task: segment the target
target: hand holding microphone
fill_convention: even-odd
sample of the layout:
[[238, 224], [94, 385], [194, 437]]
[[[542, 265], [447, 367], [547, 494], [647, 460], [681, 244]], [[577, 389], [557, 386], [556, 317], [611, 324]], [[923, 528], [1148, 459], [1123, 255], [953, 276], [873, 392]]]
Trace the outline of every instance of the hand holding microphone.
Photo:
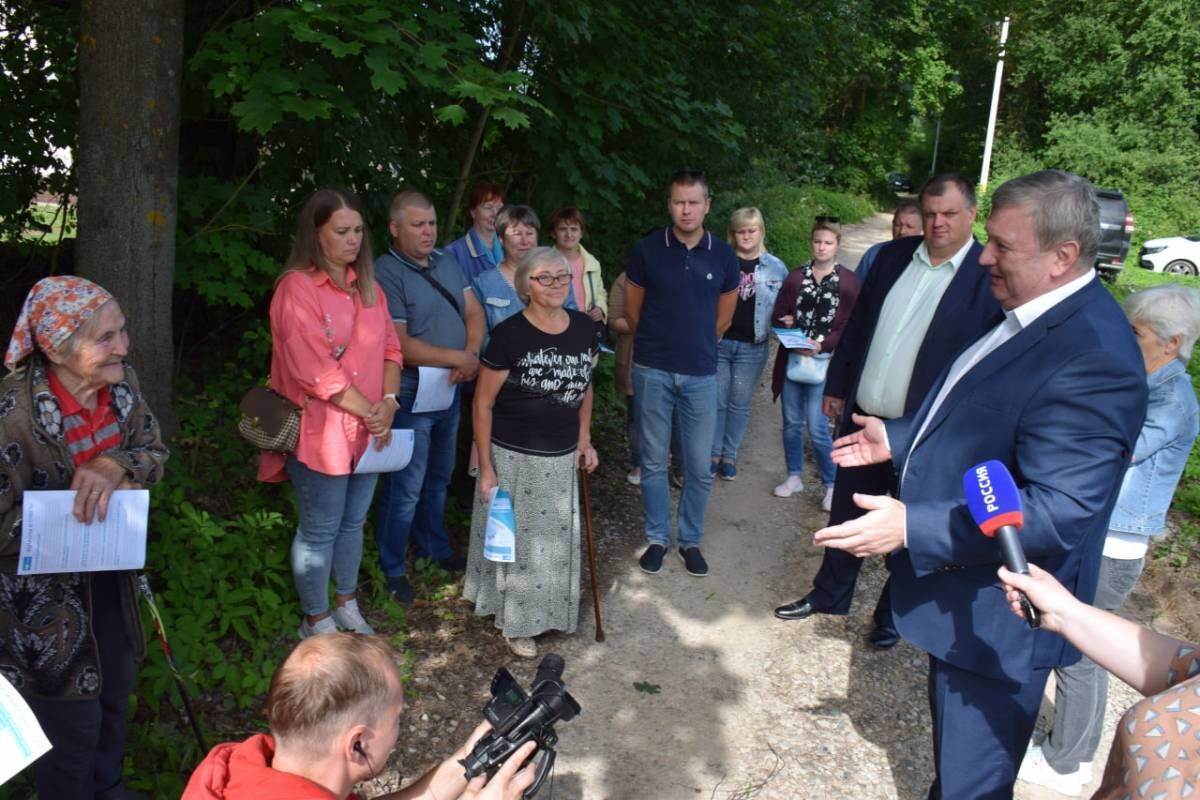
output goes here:
[[[1004, 464], [995, 459], [973, 466], [963, 476], [963, 486], [970, 513], [984, 535], [996, 539], [1006, 568], [1013, 573], [1027, 575], [1030, 571], [1017, 533], [1023, 525], [1023, 514], [1019, 495], [1014, 479]], [[1040, 613], [1023, 591], [1018, 595], [1030, 628], [1040, 628]]]

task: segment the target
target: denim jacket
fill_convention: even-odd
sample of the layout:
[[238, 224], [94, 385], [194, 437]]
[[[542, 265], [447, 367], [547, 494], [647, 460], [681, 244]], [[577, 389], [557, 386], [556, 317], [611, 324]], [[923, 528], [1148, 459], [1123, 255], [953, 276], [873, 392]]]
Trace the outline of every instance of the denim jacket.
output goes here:
[[1109, 526], [1110, 530], [1149, 535], [1162, 533], [1165, 527], [1165, 516], [1200, 427], [1197, 399], [1184, 363], [1176, 358], [1147, 377], [1149, 396], [1146, 419], [1137, 439], [1133, 463], [1125, 473], [1116, 505]]
[[754, 327], [756, 344], [765, 342], [772, 326], [771, 314], [779, 291], [788, 274], [787, 268], [779, 258], [764, 251], [759, 258], [759, 264], [755, 271], [755, 304]]

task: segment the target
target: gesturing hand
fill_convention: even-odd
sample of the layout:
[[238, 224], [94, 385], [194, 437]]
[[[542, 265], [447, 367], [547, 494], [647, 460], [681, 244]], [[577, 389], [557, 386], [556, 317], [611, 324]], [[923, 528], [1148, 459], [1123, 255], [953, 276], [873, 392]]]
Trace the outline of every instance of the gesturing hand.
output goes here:
[[906, 518], [905, 506], [901, 501], [886, 495], [869, 495], [856, 493], [853, 497], [855, 504], [868, 512], [855, 519], [817, 531], [813, 538], [814, 544], [846, 551], [856, 556], [881, 555], [893, 552], [904, 545]]
[[861, 430], [835, 440], [831, 458], [837, 465], [843, 467], [856, 467], [890, 461], [892, 455], [887, 439], [883, 421], [874, 417], [852, 414], [852, 421], [861, 426]]

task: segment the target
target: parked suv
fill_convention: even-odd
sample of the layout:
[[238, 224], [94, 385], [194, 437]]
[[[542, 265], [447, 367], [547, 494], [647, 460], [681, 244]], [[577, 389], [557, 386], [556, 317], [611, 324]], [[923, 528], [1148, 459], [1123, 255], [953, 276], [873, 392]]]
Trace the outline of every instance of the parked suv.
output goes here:
[[1200, 234], [1196, 235], [1171, 237], [1149, 240], [1144, 243], [1140, 253], [1139, 266], [1157, 272], [1195, 276], [1200, 273]]
[[1096, 189], [1100, 213], [1101, 240], [1096, 258], [1095, 267], [1104, 278], [1113, 279], [1120, 273], [1129, 250], [1134, 226], [1134, 219], [1123, 192], [1118, 189]]

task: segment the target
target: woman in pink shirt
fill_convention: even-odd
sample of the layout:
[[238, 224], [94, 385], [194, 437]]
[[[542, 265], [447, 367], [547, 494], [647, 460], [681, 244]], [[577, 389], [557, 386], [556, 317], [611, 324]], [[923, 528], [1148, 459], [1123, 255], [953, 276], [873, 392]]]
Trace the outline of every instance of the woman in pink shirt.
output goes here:
[[[382, 291], [373, 277], [373, 264], [358, 197], [341, 188], [321, 188], [312, 195], [301, 210], [294, 245], [276, 285], [270, 308], [272, 342], [271, 387], [304, 409], [295, 453], [262, 452], [258, 478], [271, 483], [290, 479], [295, 490], [298, 524], [291, 551], [292, 569], [304, 616], [299, 631], [301, 638], [342, 628], [361, 633], [374, 633], [358, 609], [355, 594], [362, 551], [363, 528], [378, 474], [351, 474], [373, 434], [380, 448], [390, 440], [402, 362], [400, 346]], [[330, 615], [327, 586], [333, 572], [336, 606]]]

